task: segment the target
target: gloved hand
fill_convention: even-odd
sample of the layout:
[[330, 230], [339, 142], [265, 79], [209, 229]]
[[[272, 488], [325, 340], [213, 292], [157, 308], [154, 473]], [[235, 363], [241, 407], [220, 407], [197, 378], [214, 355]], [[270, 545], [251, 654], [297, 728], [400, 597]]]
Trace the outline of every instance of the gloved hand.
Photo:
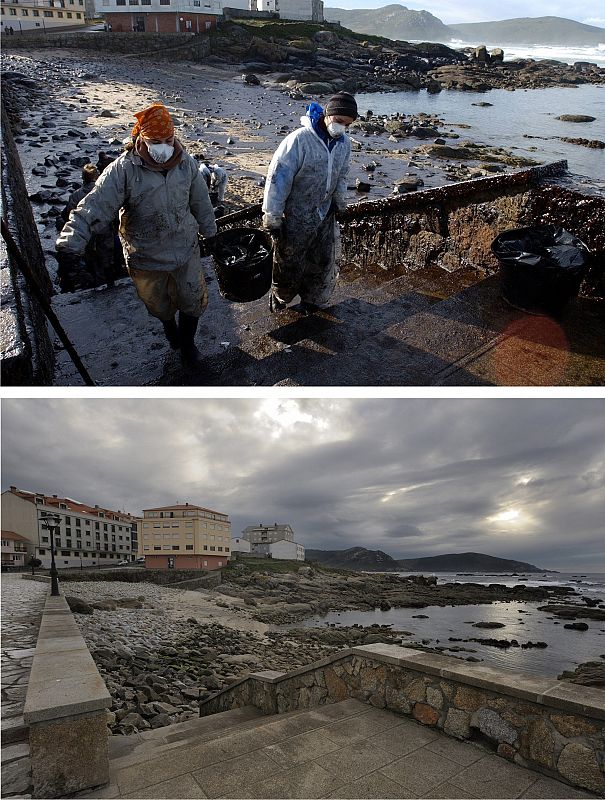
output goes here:
[[346, 201], [339, 201], [333, 198], [329, 209], [328, 214], [332, 214], [337, 216], [339, 212], [345, 211], [347, 207]]
[[57, 262], [63, 269], [67, 269], [71, 271], [77, 271], [85, 268], [84, 255], [61, 249], [57, 249], [56, 254]]
[[263, 213], [262, 225], [263, 229], [267, 231], [275, 243], [279, 240], [282, 234], [283, 217], [267, 213]]
[[216, 247], [216, 236], [205, 238], [199, 237], [200, 256], [204, 257], [213, 255]]

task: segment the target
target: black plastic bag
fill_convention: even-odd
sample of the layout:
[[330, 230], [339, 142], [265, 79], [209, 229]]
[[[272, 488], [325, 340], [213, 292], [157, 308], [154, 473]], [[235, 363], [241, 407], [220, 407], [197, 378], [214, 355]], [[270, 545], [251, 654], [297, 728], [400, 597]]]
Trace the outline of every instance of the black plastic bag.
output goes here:
[[531, 313], [559, 315], [577, 294], [588, 267], [590, 254], [588, 248], [581, 240], [564, 229], [553, 225], [543, 225], [506, 231], [496, 237], [491, 246], [492, 251], [500, 261], [501, 288], [504, 299], [512, 306]]
[[270, 290], [272, 274], [272, 239], [264, 230], [245, 228], [232, 228], [218, 233], [214, 239], [212, 254], [220, 291], [223, 296], [235, 302], [248, 302], [262, 297]]

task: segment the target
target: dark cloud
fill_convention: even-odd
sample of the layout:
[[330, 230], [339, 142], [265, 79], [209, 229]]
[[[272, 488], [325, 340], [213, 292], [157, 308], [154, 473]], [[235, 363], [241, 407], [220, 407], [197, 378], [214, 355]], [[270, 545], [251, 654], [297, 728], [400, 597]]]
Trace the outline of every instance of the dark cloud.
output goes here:
[[529, 561], [549, 568], [605, 569], [605, 429], [604, 400], [595, 399], [174, 399], [53, 399], [3, 400], [3, 489], [11, 484], [139, 513], [142, 508], [182, 501], [199, 503], [230, 514], [235, 532], [252, 523], [290, 522], [299, 541], [312, 548], [339, 549], [359, 545], [383, 550], [400, 559], [468, 550]]

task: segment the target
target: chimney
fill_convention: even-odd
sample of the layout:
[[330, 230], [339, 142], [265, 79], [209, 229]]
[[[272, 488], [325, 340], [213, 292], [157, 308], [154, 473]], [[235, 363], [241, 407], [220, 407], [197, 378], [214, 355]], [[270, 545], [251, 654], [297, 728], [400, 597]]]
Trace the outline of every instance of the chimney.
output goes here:
[[17, 490], [16, 486], [10, 486], [10, 491], [14, 493], [14, 492], [18, 491]]
[[58, 499], [58, 495], [54, 494], [51, 496], [55, 499]]

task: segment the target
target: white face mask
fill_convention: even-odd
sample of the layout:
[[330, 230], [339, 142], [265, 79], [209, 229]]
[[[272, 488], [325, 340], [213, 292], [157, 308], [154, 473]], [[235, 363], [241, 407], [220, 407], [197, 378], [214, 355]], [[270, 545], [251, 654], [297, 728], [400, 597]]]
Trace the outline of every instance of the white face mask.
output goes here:
[[165, 163], [171, 158], [174, 152], [174, 148], [172, 145], [164, 144], [151, 144], [147, 143], [147, 148], [150, 155], [156, 163]]
[[342, 135], [346, 132], [346, 126], [343, 124], [335, 122], [329, 122], [326, 127], [331, 137], [336, 138]]

